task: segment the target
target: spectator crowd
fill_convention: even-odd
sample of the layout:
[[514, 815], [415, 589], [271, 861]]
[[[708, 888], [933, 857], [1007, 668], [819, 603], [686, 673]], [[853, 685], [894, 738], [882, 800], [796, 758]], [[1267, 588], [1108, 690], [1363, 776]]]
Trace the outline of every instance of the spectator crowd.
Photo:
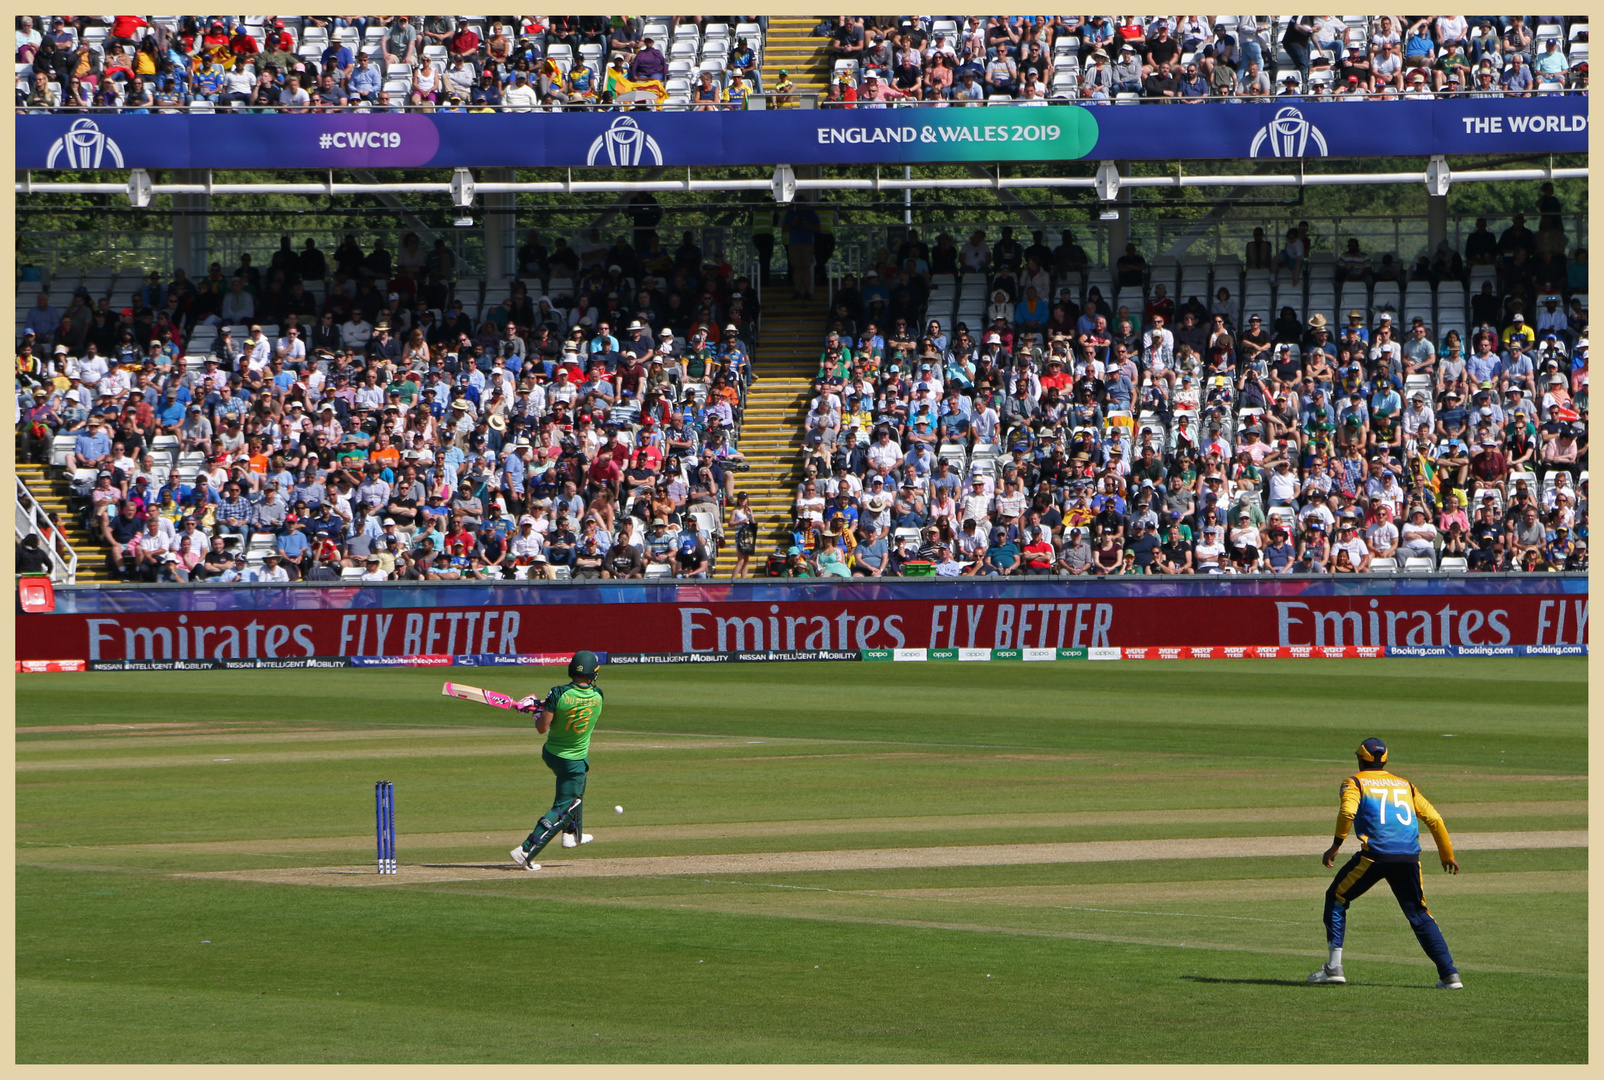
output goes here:
[[258, 112], [396, 111], [411, 108], [433, 111], [524, 112], [546, 109], [659, 106], [740, 108], [761, 86], [760, 62], [765, 18], [550, 16], [459, 17], [398, 15], [369, 17], [211, 16], [20, 17], [17, 21], [18, 106], [26, 108], [164, 113], [219, 109]]
[[15, 370], [22, 460], [56, 463], [72, 479], [74, 509], [122, 579], [157, 581], [413, 580], [706, 575], [713, 569], [742, 457], [737, 448], [756, 337], [758, 299], [717, 252], [706, 258], [690, 232], [671, 250], [647, 227], [607, 243], [595, 229], [581, 239], [526, 234], [511, 284], [491, 284], [481, 304], [479, 283], [458, 279], [443, 244], [429, 251], [410, 233], [393, 252], [380, 240], [365, 250], [351, 235], [333, 252], [286, 237], [264, 267], [245, 256], [228, 272], [215, 262], [202, 281], [153, 273], [115, 301], [80, 284], [69, 295], [42, 289], [23, 320]]
[[828, 107], [884, 107], [887, 102], [975, 105], [1018, 102], [1147, 100], [1178, 103], [1279, 98], [1349, 101], [1449, 96], [1500, 97], [1587, 89], [1587, 22], [1562, 16], [1500, 17], [1449, 15], [1414, 17], [1098, 16], [842, 17], [823, 21], [815, 32], [829, 36], [833, 70]]
[[[1410, 267], [1373, 257], [1353, 238], [1342, 253], [1311, 257], [1307, 222], [1291, 229], [1279, 254], [1258, 233], [1242, 263], [1214, 261], [1215, 286], [1176, 302], [1176, 262], [1150, 266], [1132, 243], [1102, 284], [1068, 229], [1058, 246], [975, 232], [962, 247], [944, 232], [932, 247], [913, 232], [835, 295], [805, 421], [806, 475], [795, 491], [792, 543], [771, 572], [828, 575], [1334, 574], [1410, 570], [1549, 571], [1586, 569], [1588, 532], [1586, 251], [1579, 243], [1568, 260], [1558, 200], [1545, 184], [1535, 233], [1520, 214], [1499, 234], [1480, 221], [1459, 252], [1445, 244]], [[985, 315], [951, 322], [956, 290], [984, 280]], [[1302, 314], [1305, 290], [1341, 288], [1343, 312]], [[1239, 282], [1268, 291], [1278, 281], [1277, 304], [1235, 301]], [[1432, 298], [1446, 331], [1431, 325]]]
[[[800, 104], [787, 71], [765, 88], [761, 69], [767, 18], [553, 16], [195, 17], [18, 17], [16, 30], [17, 104], [27, 109], [109, 110], [142, 113], [227, 109], [295, 112], [428, 110], [486, 112], [584, 108], [738, 109], [766, 91], [768, 108]], [[1503, 97], [1588, 89], [1586, 19], [1563, 16], [1145, 17], [1084, 16], [849, 16], [827, 18], [816, 27], [832, 64], [825, 107], [882, 107], [892, 102], [970, 105], [1019, 102], [1144, 100], [1185, 103], [1270, 98], [1365, 100], [1448, 96]]]

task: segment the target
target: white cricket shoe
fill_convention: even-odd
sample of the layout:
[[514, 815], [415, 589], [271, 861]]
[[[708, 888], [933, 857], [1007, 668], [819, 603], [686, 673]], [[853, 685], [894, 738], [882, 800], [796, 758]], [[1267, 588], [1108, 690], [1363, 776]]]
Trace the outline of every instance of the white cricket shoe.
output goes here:
[[1436, 988], [1441, 989], [1464, 989], [1463, 984], [1459, 974], [1455, 972], [1442, 979], [1436, 984]]
[[592, 842], [594, 838], [592, 834], [583, 834], [577, 837], [573, 834], [569, 833], [563, 833], [561, 842], [564, 848], [572, 848]]
[[1307, 977], [1310, 984], [1346, 984], [1346, 979], [1342, 967], [1327, 964]]
[[511, 850], [510, 855], [514, 862], [519, 866], [528, 871], [537, 871], [541, 869], [541, 865], [530, 861], [528, 855], [521, 845]]

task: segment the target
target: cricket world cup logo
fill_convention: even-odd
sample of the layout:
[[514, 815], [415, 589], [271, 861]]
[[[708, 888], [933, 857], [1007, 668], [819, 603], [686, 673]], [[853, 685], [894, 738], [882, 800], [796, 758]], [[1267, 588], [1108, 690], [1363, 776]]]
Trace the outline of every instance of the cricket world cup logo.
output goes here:
[[64, 135], [53, 143], [48, 154], [46, 168], [56, 168], [59, 157], [65, 157], [65, 168], [100, 169], [105, 155], [109, 154], [115, 167], [124, 167], [124, 159], [119, 146], [99, 129], [92, 119], [82, 118], [75, 121]]
[[1258, 131], [1250, 147], [1249, 158], [1259, 156], [1261, 146], [1268, 143], [1270, 156], [1296, 158], [1307, 156], [1309, 142], [1313, 142], [1317, 150], [1316, 156], [1328, 156], [1327, 142], [1320, 130], [1303, 117], [1297, 108], [1289, 106], [1279, 109], [1270, 123]]
[[659, 145], [655, 139], [641, 130], [634, 119], [626, 116], [616, 119], [609, 128], [592, 142], [586, 160], [587, 166], [595, 165], [599, 156], [605, 148], [608, 164], [615, 166], [662, 165], [663, 161]]

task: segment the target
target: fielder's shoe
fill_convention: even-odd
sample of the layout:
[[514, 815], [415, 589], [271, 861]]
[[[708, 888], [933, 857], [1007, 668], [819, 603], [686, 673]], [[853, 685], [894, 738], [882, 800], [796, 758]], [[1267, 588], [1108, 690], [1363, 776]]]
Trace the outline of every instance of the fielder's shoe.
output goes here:
[[571, 833], [564, 833], [561, 840], [563, 848], [572, 848], [592, 842], [594, 838], [592, 834], [583, 834], [577, 837]]
[[1436, 988], [1443, 989], [1463, 989], [1463, 984], [1459, 974], [1454, 972], [1443, 978], [1436, 984]]
[[519, 866], [528, 871], [537, 871], [541, 869], [541, 864], [530, 861], [529, 856], [521, 845], [511, 850], [510, 855], [514, 862]]
[[1342, 967], [1328, 964], [1307, 976], [1310, 984], [1346, 984], [1346, 979]]

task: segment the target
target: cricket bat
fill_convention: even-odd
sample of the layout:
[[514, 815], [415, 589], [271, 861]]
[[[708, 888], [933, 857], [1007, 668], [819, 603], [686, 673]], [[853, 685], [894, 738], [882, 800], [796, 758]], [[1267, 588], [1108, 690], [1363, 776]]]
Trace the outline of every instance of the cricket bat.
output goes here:
[[442, 694], [499, 708], [516, 710], [518, 706], [516, 700], [502, 693], [462, 684], [448, 682], [443, 685]]

